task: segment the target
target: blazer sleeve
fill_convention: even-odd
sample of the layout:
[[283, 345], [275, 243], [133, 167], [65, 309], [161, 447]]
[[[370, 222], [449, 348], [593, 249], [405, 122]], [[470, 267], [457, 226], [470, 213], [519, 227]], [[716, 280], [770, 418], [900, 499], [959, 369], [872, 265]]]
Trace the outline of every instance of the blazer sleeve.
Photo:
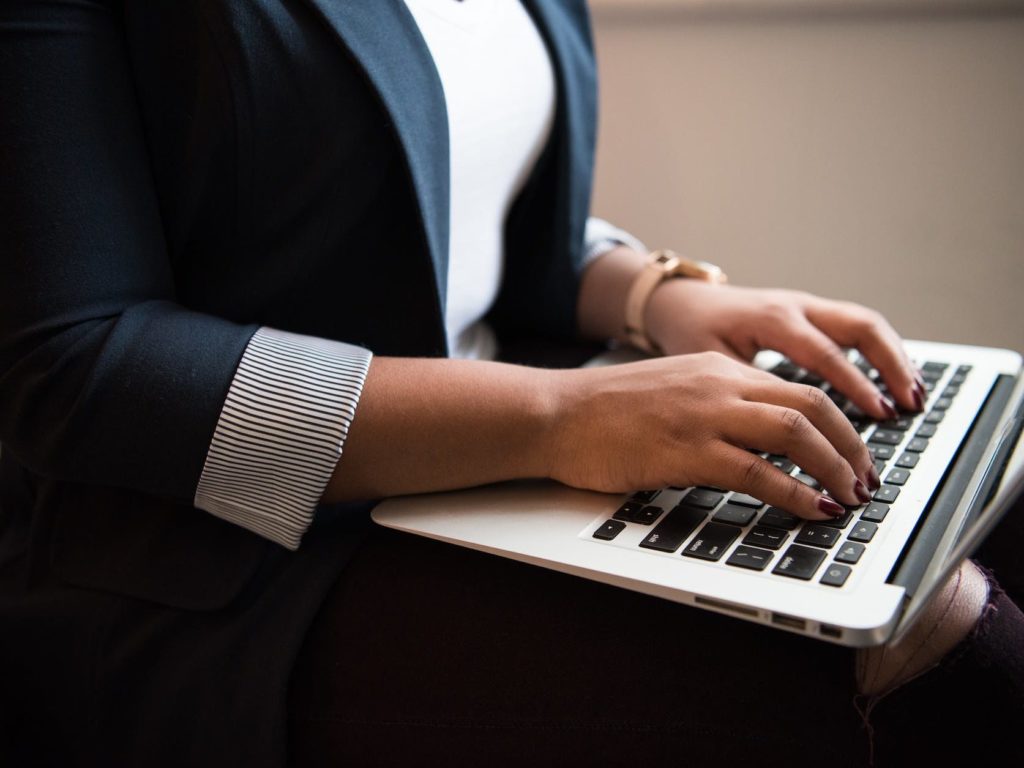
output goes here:
[[[53, 0], [47, 3], [7, 0], [0, 5], [0, 396], [0, 443], [18, 460], [40, 475], [59, 480], [129, 488], [193, 504], [206, 458], [239, 363], [258, 328], [193, 311], [178, 304], [119, 19], [111, 3], [88, 0]], [[218, 491], [212, 468], [206, 496], [234, 522], [244, 523], [222, 483]], [[313, 349], [306, 357], [316, 364], [327, 353]], [[292, 529], [288, 545], [298, 544]], [[274, 533], [248, 526], [272, 538]]]

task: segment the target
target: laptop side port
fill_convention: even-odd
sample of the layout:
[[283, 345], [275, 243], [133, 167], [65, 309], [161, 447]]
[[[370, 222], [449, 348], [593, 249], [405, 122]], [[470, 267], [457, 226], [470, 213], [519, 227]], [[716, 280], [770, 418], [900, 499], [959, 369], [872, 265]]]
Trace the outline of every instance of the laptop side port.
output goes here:
[[831, 625], [824, 624], [820, 624], [819, 629], [820, 634], [823, 636], [836, 639], [841, 639], [843, 634], [842, 629]]
[[715, 609], [755, 618], [759, 615], [756, 609], [724, 601], [717, 600], [698, 595], [694, 597], [694, 602], [698, 605], [703, 605]]
[[806, 631], [806, 622], [805, 620], [778, 613], [772, 613], [771, 619], [772, 623], [781, 626], [799, 631]]

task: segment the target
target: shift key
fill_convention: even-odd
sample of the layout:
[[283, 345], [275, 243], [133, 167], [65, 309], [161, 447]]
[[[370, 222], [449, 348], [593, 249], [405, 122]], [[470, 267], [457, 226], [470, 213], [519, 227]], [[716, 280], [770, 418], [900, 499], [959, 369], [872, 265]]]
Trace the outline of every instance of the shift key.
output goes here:
[[670, 553], [675, 552], [697, 527], [707, 516], [707, 511], [684, 505], [678, 505], [648, 534], [640, 544], [641, 547]]

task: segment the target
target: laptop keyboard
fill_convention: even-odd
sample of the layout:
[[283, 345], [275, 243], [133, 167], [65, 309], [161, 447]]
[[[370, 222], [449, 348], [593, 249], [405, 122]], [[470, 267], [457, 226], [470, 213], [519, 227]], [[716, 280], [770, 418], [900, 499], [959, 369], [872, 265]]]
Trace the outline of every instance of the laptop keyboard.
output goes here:
[[[638, 547], [727, 565], [842, 588], [871, 543], [936, 432], [941, 428], [943, 418], [970, 372], [971, 365], [955, 367], [945, 363], [927, 362], [921, 367], [928, 399], [923, 414], [905, 414], [885, 422], [874, 422], [814, 374], [785, 361], [771, 371], [785, 380], [820, 387], [835, 402], [862, 436], [874, 458], [882, 484], [868, 504], [847, 508], [846, 514], [836, 520], [806, 521], [748, 495], [714, 487], [676, 488], [637, 491], [591, 535], [596, 539], [610, 542], [630, 526], [650, 527]], [[818, 489], [818, 483], [784, 456], [758, 453], [781, 470]], [[876, 370], [861, 357], [854, 362], [886, 395], [887, 391]]]

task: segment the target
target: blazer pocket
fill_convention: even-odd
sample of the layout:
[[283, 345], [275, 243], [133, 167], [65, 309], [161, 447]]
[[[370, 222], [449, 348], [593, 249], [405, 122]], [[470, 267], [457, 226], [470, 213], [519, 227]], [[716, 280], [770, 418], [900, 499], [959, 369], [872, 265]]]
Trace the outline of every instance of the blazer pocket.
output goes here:
[[121, 489], [67, 485], [58, 496], [53, 533], [52, 563], [56, 577], [67, 584], [123, 595], [185, 610], [210, 611], [227, 607], [254, 578], [272, 546], [270, 542], [250, 532], [187, 505]]

